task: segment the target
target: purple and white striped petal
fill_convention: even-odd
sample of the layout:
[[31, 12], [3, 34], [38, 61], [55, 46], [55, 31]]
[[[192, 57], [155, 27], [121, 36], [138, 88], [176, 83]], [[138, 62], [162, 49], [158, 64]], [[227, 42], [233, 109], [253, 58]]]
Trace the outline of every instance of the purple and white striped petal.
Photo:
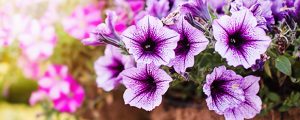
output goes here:
[[209, 110], [213, 110], [219, 114], [222, 114], [225, 110], [229, 108], [233, 108], [237, 106], [241, 103], [245, 101], [244, 91], [243, 90], [240, 86], [241, 83], [243, 79], [243, 77], [239, 75], [237, 75], [234, 71], [230, 70], [226, 70], [225, 66], [220, 66], [222, 67], [215, 68], [213, 72], [210, 74], [206, 76], [206, 84], [204, 84], [203, 89], [204, 93], [208, 96], [206, 100]]
[[213, 25], [213, 31], [214, 37], [217, 41], [215, 45], [215, 49], [221, 56], [227, 60], [228, 64], [234, 66], [243, 65], [244, 68], [249, 68], [254, 65], [257, 59], [259, 59], [261, 54], [265, 53], [271, 42], [271, 38], [267, 36], [263, 29], [257, 26], [257, 23], [255, 18], [251, 12], [247, 10], [243, 10], [241, 11], [233, 12], [232, 16], [227, 16], [225, 15], [218, 19], [214, 20]]
[[176, 47], [179, 40], [179, 35], [178, 33], [163, 26], [162, 22], [158, 19], [154, 17], [148, 15], [144, 17], [144, 18], [137, 22], [136, 26], [131, 26], [124, 31], [122, 35], [123, 37], [122, 39], [128, 49], [128, 52], [133, 55], [134, 59], [135, 57], [136, 62], [141, 63], [148, 64], [152, 62], [156, 65], [164, 65], [168, 64], [171, 59], [175, 57], [175, 53], [174, 50]]
[[166, 92], [169, 87], [169, 84], [172, 80], [172, 78], [164, 71], [160, 69], [152, 63], [148, 64], [134, 68], [127, 69], [122, 72], [124, 86], [128, 89], [126, 89], [123, 96], [125, 104], [129, 104], [131, 106], [135, 106], [135, 107], [144, 109], [148, 111], [149, 111], [153, 110], [156, 106], [160, 105], [162, 99], [162, 95]]
[[240, 120], [246, 118], [246, 119], [250, 119], [254, 117], [255, 115], [259, 113], [262, 107], [262, 102], [259, 96], [255, 95], [258, 93], [259, 89], [259, 83], [258, 83], [260, 79], [261, 78], [257, 77], [251, 75], [246, 77], [245, 77], [241, 85], [241, 87], [244, 91], [245, 95], [245, 101], [242, 103], [237, 107], [227, 109], [224, 113], [226, 120]]
[[244, 78], [242, 76], [238, 75], [232, 70], [226, 70], [225, 66], [221, 66], [214, 69], [212, 73], [206, 76], [206, 82], [204, 85], [203, 90], [207, 97], [206, 101], [209, 109], [214, 111], [222, 116], [224, 114], [226, 120], [241, 120], [245, 118], [250, 119], [260, 112], [262, 103], [261, 99], [256, 95], [259, 90], [259, 86], [258, 81], [259, 83], [260, 78], [251, 75]]
[[169, 66], [173, 66], [176, 72], [180, 73], [185, 72], [186, 68], [191, 67], [194, 65], [194, 56], [198, 55], [199, 53], [205, 49], [208, 44], [209, 41], [206, 38], [202, 32], [191, 25], [182, 17], [174, 26], [170, 26], [176, 31], [180, 34], [180, 39], [177, 44], [177, 46], [175, 50], [175, 58], [170, 61]]

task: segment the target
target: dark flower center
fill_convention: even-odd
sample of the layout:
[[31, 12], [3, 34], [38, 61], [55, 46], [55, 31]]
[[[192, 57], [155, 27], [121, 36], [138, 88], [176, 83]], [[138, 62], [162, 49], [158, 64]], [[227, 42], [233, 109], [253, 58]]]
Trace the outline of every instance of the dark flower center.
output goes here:
[[123, 64], [120, 60], [115, 58], [113, 61], [115, 62], [111, 65], [107, 66], [108, 69], [112, 71], [110, 72], [113, 72], [112, 78], [114, 78], [118, 77], [121, 72], [125, 69]]
[[147, 38], [145, 42], [142, 43], [143, 50], [146, 51], [150, 52], [155, 50], [156, 43], [150, 38]]
[[146, 80], [145, 79], [145, 84], [147, 87], [146, 86], [147, 91], [151, 91], [151, 92], [155, 91], [157, 86], [155, 80], [152, 76], [148, 76]]
[[177, 46], [175, 50], [175, 53], [178, 54], [187, 54], [185, 53], [189, 52], [190, 48], [190, 44], [188, 39], [185, 35], [182, 40], [181, 38], [180, 42], [179, 40]]
[[222, 95], [226, 94], [226, 91], [223, 85], [227, 84], [226, 83], [226, 81], [224, 80], [215, 80], [211, 85], [211, 93], [213, 97], [216, 96]]
[[229, 36], [229, 46], [232, 47], [239, 49], [242, 48], [242, 47], [245, 42], [244, 38], [242, 37], [240, 32], [237, 32]]

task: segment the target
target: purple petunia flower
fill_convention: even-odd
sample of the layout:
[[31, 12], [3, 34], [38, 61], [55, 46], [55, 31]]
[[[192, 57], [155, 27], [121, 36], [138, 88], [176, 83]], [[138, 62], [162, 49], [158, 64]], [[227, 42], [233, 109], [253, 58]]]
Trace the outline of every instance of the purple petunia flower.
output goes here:
[[134, 66], [134, 61], [129, 57], [131, 56], [126, 56], [122, 55], [120, 49], [110, 45], [107, 45], [105, 51], [105, 56], [100, 57], [95, 63], [94, 67], [97, 75], [97, 83], [98, 87], [102, 88], [106, 91], [110, 91], [116, 87], [122, 82], [122, 78], [120, 75], [120, 74], [123, 70]]
[[253, 117], [260, 112], [262, 103], [260, 98], [256, 95], [259, 90], [259, 86], [258, 82], [261, 78], [250, 75], [244, 78], [242, 76], [238, 75], [232, 70], [226, 70], [225, 66], [221, 66], [214, 69], [214, 71], [206, 76], [206, 82], [203, 87], [204, 93], [208, 96], [206, 100], [209, 110], [213, 110], [220, 115], [224, 114], [226, 119], [227, 120], [232, 120], [236, 119], [239, 120], [245, 118], [249, 119]]
[[296, 0], [294, 4], [295, 10], [295, 19], [294, 17], [295, 21], [299, 24], [297, 25], [300, 26], [300, 0]]
[[147, 13], [151, 15], [152, 16], [154, 16], [160, 18], [166, 17], [169, 13], [170, 8], [169, 3], [169, 1], [167, 0], [150, 0], [148, 1], [147, 2], [147, 7], [146, 9]]
[[187, 14], [191, 14], [194, 17], [198, 17], [206, 21], [211, 20], [210, 13], [209, 15], [208, 7], [206, 2], [202, 0], [193, 0], [191, 1], [190, 1], [186, 3], [182, 4], [181, 9], [182, 12]]
[[205, 49], [208, 44], [208, 41], [202, 32], [191, 25], [182, 17], [174, 26], [172, 26], [176, 32], [177, 31], [180, 35], [180, 39], [177, 44], [177, 46], [175, 50], [175, 55], [176, 57], [170, 61], [169, 65], [174, 67], [175, 71], [179, 73], [184, 72], [185, 72], [186, 68], [191, 67], [194, 65], [194, 56], [198, 54]]
[[256, 60], [259, 59], [261, 54], [265, 53], [271, 41], [270, 37], [267, 36], [263, 29], [257, 26], [257, 22], [256, 19], [250, 11], [246, 10], [241, 11], [233, 12], [231, 16], [224, 15], [218, 19], [214, 20], [213, 25], [212, 23], [214, 37], [216, 40], [215, 49], [222, 57], [226, 59], [229, 65], [237, 66], [241, 64], [244, 68], [248, 68], [255, 64]]
[[111, 11], [107, 11], [106, 13], [107, 17], [105, 20], [105, 23], [102, 23], [97, 26], [89, 35], [89, 38], [83, 39], [82, 42], [85, 45], [91, 45], [95, 46], [104, 44], [105, 43], [111, 44], [115, 46], [119, 46], [120, 37], [119, 36], [116, 32], [115, 28], [115, 24], [117, 20], [117, 16], [115, 12]]
[[144, 63], [148, 64], [152, 62], [156, 65], [164, 65], [168, 64], [171, 59], [175, 57], [175, 53], [174, 50], [176, 47], [179, 40], [179, 35], [178, 33], [163, 26], [162, 22], [158, 19], [152, 16], [147, 15], [142, 20], [138, 21], [136, 25], [128, 27], [123, 33], [122, 35], [122, 39], [128, 49], [128, 52], [133, 55], [137, 63]]
[[264, 28], [267, 29], [266, 26], [269, 25], [275, 24], [275, 22], [274, 18], [272, 14], [271, 5], [272, 7], [272, 3], [271, 1], [257, 0], [235, 0], [235, 1], [231, 3], [231, 7], [230, 11], [233, 12], [245, 9], [249, 9], [253, 14], [256, 17], [258, 24], [259, 25]]
[[125, 103], [135, 107], [144, 109], [148, 111], [152, 110], [161, 103], [162, 99], [162, 95], [166, 92], [169, 87], [169, 84], [172, 80], [172, 78], [164, 71], [160, 69], [152, 63], [148, 64], [134, 68], [127, 69], [122, 72], [123, 80], [125, 87], [127, 88], [123, 96]]
[[276, 21], [280, 21], [284, 18], [286, 13], [281, 9], [283, 8], [285, 3], [284, 2], [283, 0], [270, 0], [272, 1], [272, 5], [271, 7], [272, 13], [274, 17], [274, 18]]
[[260, 97], [256, 95], [258, 93], [259, 89], [259, 82], [260, 78], [251, 75], [244, 78], [241, 85], [239, 86], [243, 89], [245, 97], [245, 101], [238, 105], [238, 106], [231, 108], [225, 110], [224, 115], [226, 119], [231, 120], [235, 120], [233, 119], [240, 120], [245, 118], [246, 119], [250, 119], [254, 117], [255, 117], [256, 114], [260, 113], [262, 106], [262, 102]]
[[143, 17], [147, 15], [150, 15], [156, 17], [160, 19], [164, 18], [173, 11], [181, 4], [189, 0], [147, 0], [146, 5], [146, 9], [138, 14], [138, 15], [135, 19], [135, 20], [139, 20]]
[[223, 8], [227, 3], [228, 5], [228, 0], [206, 0], [208, 4], [211, 8], [216, 10], [217, 13], [222, 14], [224, 13]]

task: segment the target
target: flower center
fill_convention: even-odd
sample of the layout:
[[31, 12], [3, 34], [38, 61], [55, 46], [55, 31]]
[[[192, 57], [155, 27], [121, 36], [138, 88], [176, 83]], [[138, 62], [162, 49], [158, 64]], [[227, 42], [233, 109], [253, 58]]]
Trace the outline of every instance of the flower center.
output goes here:
[[124, 70], [124, 65], [123, 64], [119, 59], [115, 58], [114, 59], [113, 61], [115, 62], [111, 65], [106, 67], [110, 70], [112, 71], [110, 72], [113, 72], [112, 78], [114, 78], [118, 77], [120, 73]]
[[215, 80], [211, 85], [211, 92], [212, 96], [216, 96], [221, 94], [221, 95], [226, 93], [226, 91], [223, 85], [227, 84], [226, 83], [226, 81], [224, 80]]
[[177, 48], [175, 49], [175, 53], [180, 54], [187, 54], [185, 53], [189, 52], [190, 48], [190, 44], [188, 38], [186, 37], [182, 37], [184, 38], [179, 41], [178, 42]]
[[142, 42], [142, 46], [144, 50], [145, 51], [149, 51], [147, 52], [152, 51], [154, 51], [156, 44], [151, 38], [147, 38], [147, 39], [143, 44]]
[[153, 77], [151, 76], [149, 76], [146, 81], [147, 89], [151, 91], [156, 89], [156, 83]]
[[229, 36], [229, 43], [230, 47], [233, 47], [239, 49], [241, 48], [245, 41], [244, 40], [240, 33], [241, 32], [237, 32]]

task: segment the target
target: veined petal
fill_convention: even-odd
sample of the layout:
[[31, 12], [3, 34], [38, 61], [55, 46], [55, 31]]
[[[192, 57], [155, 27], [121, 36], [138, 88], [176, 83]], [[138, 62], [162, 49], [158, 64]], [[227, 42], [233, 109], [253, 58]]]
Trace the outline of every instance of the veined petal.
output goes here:
[[160, 104], [161, 102], [162, 96], [167, 90], [172, 79], [166, 72], [160, 69], [152, 63], [150, 64], [143, 65], [136, 67], [138, 68], [131, 68], [127, 69], [122, 72], [123, 82], [126, 88], [127, 88], [123, 96], [125, 104], [130, 104], [128, 105], [134, 106], [138, 108], [142, 108], [148, 111], [150, 111]]
[[147, 15], [139, 21], [137, 22], [136, 26], [131, 26], [124, 31], [122, 35], [123, 37], [123, 41], [128, 49], [128, 52], [132, 54], [137, 63], [140, 63], [149, 64], [152, 62], [156, 65], [165, 65], [169, 63], [170, 59], [174, 58], [175, 56], [174, 49], [176, 48], [177, 44], [176, 44], [179, 39], [179, 37], [178, 33], [163, 26], [162, 22], [158, 19], [154, 17]]

